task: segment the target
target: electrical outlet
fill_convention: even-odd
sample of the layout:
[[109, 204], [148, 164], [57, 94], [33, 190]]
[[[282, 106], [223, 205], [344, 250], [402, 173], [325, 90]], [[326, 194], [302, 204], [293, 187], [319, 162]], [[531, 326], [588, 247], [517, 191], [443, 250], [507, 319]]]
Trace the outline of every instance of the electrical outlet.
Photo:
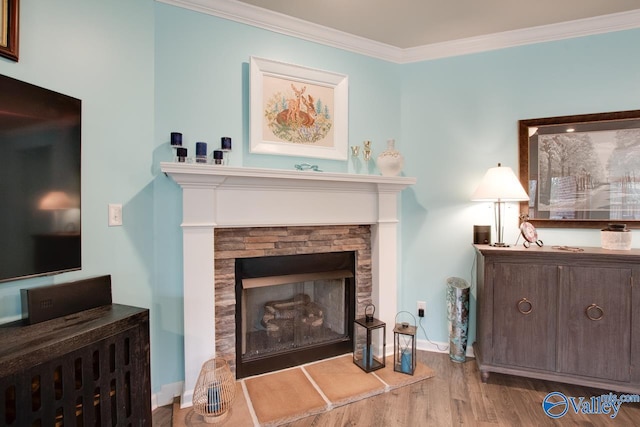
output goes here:
[[122, 226], [122, 204], [108, 204], [108, 226]]
[[426, 302], [422, 301], [418, 301], [417, 303], [418, 315], [420, 317], [424, 317], [424, 315], [426, 311]]

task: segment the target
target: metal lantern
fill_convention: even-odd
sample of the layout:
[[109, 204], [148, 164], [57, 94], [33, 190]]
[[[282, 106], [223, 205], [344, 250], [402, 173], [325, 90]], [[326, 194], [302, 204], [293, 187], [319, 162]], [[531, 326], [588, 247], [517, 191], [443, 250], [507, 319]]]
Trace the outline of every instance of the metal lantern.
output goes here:
[[378, 319], [374, 318], [375, 308], [374, 304], [368, 304], [365, 309], [365, 316], [354, 321], [354, 337], [353, 362], [366, 372], [374, 371], [385, 367], [386, 337], [386, 324]]
[[206, 423], [216, 423], [221, 422], [227, 417], [233, 401], [235, 397], [236, 389], [235, 380], [226, 361], [220, 357], [206, 361], [203, 365], [194, 390], [193, 401], [193, 407], [196, 413], [202, 415]]
[[396, 317], [396, 321], [394, 329], [394, 371], [404, 373], [410, 375], [414, 374], [416, 366], [416, 330], [417, 332], [415, 317], [408, 312], [404, 312], [412, 316], [414, 320], [413, 326], [407, 322], [398, 323], [398, 315], [402, 313], [401, 311]]

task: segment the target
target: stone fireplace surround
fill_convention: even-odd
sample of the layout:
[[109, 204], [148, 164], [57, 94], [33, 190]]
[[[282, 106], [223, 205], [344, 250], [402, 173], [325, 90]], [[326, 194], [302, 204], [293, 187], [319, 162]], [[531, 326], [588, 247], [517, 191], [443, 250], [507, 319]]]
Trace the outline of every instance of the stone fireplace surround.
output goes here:
[[269, 256], [312, 254], [331, 252], [354, 251], [356, 260], [355, 309], [357, 314], [363, 315], [366, 305], [371, 302], [372, 287], [371, 274], [371, 242], [370, 225], [329, 225], [323, 226], [220, 228], [214, 229], [215, 260], [215, 316], [216, 350], [217, 356], [226, 359], [233, 371], [236, 362], [235, 287], [235, 258], [247, 258]]
[[[246, 227], [322, 226], [333, 225], [371, 225], [371, 300], [377, 306], [376, 317], [389, 324], [393, 324], [397, 308], [397, 278], [398, 214], [399, 192], [416, 182], [416, 178], [284, 170], [280, 170], [163, 162], [160, 169], [181, 186], [183, 191], [183, 223], [184, 338], [185, 379], [181, 403], [182, 407], [191, 406], [193, 391], [202, 363], [218, 354], [215, 324], [216, 320], [215, 229]], [[392, 328], [387, 328], [387, 342], [392, 342]]]

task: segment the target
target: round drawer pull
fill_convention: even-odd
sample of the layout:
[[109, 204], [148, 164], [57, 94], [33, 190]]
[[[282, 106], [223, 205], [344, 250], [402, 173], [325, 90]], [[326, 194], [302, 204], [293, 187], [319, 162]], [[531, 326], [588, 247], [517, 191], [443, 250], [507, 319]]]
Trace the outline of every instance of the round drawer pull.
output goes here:
[[[597, 321], [601, 320], [604, 316], [604, 311], [601, 307], [594, 303], [590, 305], [585, 309], [585, 313], [588, 318], [593, 321]], [[591, 314], [591, 313], [595, 314], [595, 316]]]
[[531, 313], [533, 309], [533, 306], [531, 302], [525, 298], [522, 298], [517, 304], [517, 308], [520, 313], [524, 315], [527, 315]]

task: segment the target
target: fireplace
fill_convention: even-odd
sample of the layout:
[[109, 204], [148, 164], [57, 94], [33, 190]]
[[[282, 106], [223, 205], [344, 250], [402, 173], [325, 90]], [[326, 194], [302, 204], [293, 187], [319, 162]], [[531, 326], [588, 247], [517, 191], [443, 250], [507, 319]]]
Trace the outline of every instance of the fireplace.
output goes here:
[[[336, 308], [338, 299], [342, 308], [343, 330], [350, 327], [355, 316], [363, 313], [365, 306], [373, 301], [371, 246], [372, 242], [371, 225], [325, 225], [318, 226], [216, 228], [214, 232], [215, 332], [216, 356], [226, 359], [238, 378], [310, 361], [314, 358], [323, 358], [351, 351], [350, 338], [335, 339], [331, 347], [314, 343], [302, 351], [300, 343], [288, 342], [287, 337], [278, 337], [274, 329], [281, 322], [264, 319], [264, 313], [255, 316], [257, 311], [274, 310], [264, 307], [265, 303], [293, 299], [289, 305], [299, 305], [295, 299], [298, 294], [303, 299], [305, 294], [314, 305], [322, 302], [316, 298], [333, 298], [331, 306]], [[242, 366], [241, 355], [247, 353], [247, 333], [256, 341], [267, 327], [272, 328], [271, 339], [280, 339], [280, 348], [269, 349], [276, 358], [272, 358], [261, 348], [249, 350], [247, 364]], [[243, 313], [250, 303], [253, 307], [249, 315], [253, 318], [243, 322], [254, 327], [241, 327]], [[337, 330], [337, 312], [328, 313], [326, 307], [322, 316], [331, 314], [332, 330]], [[288, 343], [292, 353], [282, 358], [280, 350]], [[275, 294], [264, 296], [270, 286], [278, 286]], [[246, 300], [247, 287], [257, 293]], [[274, 311], [274, 316], [282, 317], [294, 314]], [[325, 295], [322, 286], [333, 289], [329, 296]], [[299, 310], [315, 310], [313, 304]], [[336, 287], [343, 292], [337, 297]], [[260, 325], [264, 321], [268, 326]]]
[[[416, 183], [416, 178], [399, 176], [395, 177], [341, 173], [320, 173], [303, 171], [267, 169], [163, 162], [160, 166], [162, 172], [171, 177], [182, 188], [183, 281], [184, 327], [184, 388], [181, 401], [182, 407], [191, 406], [193, 389], [200, 369], [205, 361], [227, 351], [226, 346], [230, 346], [235, 354], [235, 331], [227, 337], [220, 333], [217, 326], [222, 321], [234, 324], [235, 309], [230, 306], [235, 304], [233, 266], [220, 259], [217, 245], [218, 231], [230, 228], [260, 227], [350, 225], [357, 224], [370, 226], [371, 233], [368, 270], [370, 277], [368, 292], [371, 300], [376, 306], [376, 317], [389, 324], [393, 322], [397, 311], [398, 275], [398, 218], [399, 196], [402, 190]], [[231, 295], [219, 295], [230, 275]], [[356, 312], [360, 315], [359, 296], [361, 291], [356, 289]], [[360, 281], [360, 260], [357, 256], [357, 280]], [[229, 275], [222, 274], [219, 270], [224, 267], [232, 270]], [[387, 342], [393, 340], [391, 328], [387, 332]], [[215, 259], [215, 269], [211, 267], [211, 259]]]
[[350, 352], [352, 348], [353, 323], [355, 316], [355, 251], [337, 252], [235, 259], [236, 269], [236, 376], [240, 378], [285, 368]]

